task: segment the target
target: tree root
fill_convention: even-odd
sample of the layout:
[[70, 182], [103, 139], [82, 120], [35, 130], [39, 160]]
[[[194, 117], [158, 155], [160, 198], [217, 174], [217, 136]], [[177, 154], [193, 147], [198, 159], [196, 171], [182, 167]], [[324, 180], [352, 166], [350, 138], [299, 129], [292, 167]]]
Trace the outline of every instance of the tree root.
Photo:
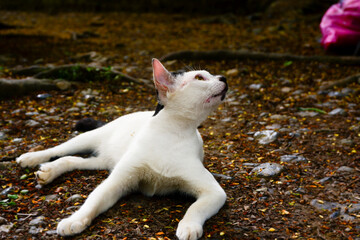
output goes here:
[[182, 51], [170, 53], [162, 57], [160, 60], [164, 61], [177, 60], [241, 60], [247, 59], [254, 60], [272, 60], [295, 61], [311, 62], [312, 61], [326, 63], [333, 63], [347, 65], [360, 65], [360, 57], [344, 56], [302, 56], [283, 53], [269, 53], [253, 52], [245, 50], [234, 51], [230, 50], [224, 50], [202, 51], [192, 51]]
[[360, 73], [357, 73], [357, 74], [349, 76], [345, 78], [335, 81], [326, 83], [320, 87], [320, 90], [327, 90], [331, 89], [335, 87], [343, 87], [348, 85], [354, 82], [356, 82], [360, 83]]
[[24, 79], [0, 79], [0, 98], [4, 99], [31, 93], [32, 92], [37, 91], [62, 90], [66, 85], [66, 89], [72, 85], [70, 82], [63, 80], [40, 79], [32, 78], [26, 78]]
[[126, 82], [138, 84], [153, 90], [153, 85], [149, 80], [143, 79], [137, 79], [110, 68], [101, 67], [97, 68], [91, 66], [80, 64], [68, 64], [70, 65], [52, 66], [33, 66], [22, 68], [18, 68], [10, 70], [14, 76], [29, 76], [28, 78], [16, 79], [0, 79], [0, 98], [9, 98], [14, 96], [18, 96], [30, 93], [36, 91], [63, 90], [67, 89], [73, 85], [79, 85], [79, 83], [83, 82], [108, 80], [115, 83], [119, 83]]
[[54, 67], [38, 73], [33, 77], [37, 78], [64, 79], [71, 81], [80, 82], [96, 81], [109, 80], [117, 82], [132, 82], [138, 84], [142, 84], [148, 87], [154, 87], [146, 80], [142, 80], [134, 78], [115, 70], [108, 68], [100, 67], [102, 68], [97, 68], [86, 65], [80, 64], [70, 64], [68, 65], [63, 65]]

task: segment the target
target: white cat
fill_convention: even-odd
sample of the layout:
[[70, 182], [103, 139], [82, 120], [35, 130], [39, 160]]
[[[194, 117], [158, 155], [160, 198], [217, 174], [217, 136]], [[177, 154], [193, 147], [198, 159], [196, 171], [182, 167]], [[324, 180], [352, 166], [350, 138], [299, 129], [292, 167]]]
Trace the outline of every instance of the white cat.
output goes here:
[[[149, 196], [179, 191], [192, 195], [197, 199], [189, 208], [178, 226], [176, 233], [177, 237], [182, 240], [189, 240], [201, 238], [203, 231], [202, 226], [207, 219], [218, 212], [226, 200], [226, 194], [211, 174], [203, 165], [203, 141], [196, 127], [224, 100], [228, 87], [224, 76], [214, 76], [206, 71], [193, 71], [175, 74], [168, 72], [158, 59], [153, 59], [153, 76], [160, 104], [155, 112], [138, 112], [120, 117], [102, 127], [82, 134], [58, 146], [42, 151], [23, 154], [16, 161], [23, 167], [32, 167], [44, 162], [36, 174], [39, 184], [47, 184], [63, 173], [76, 169], [106, 169], [111, 170], [111, 174], [90, 194], [80, 209], [68, 218], [62, 220], [57, 227], [57, 233], [63, 236], [72, 235], [82, 232], [91, 222], [94, 218], [114, 205], [119, 198], [135, 190], [139, 190]], [[84, 158], [69, 155], [91, 150], [97, 156]], [[51, 157], [62, 157], [52, 162], [48, 162]]]

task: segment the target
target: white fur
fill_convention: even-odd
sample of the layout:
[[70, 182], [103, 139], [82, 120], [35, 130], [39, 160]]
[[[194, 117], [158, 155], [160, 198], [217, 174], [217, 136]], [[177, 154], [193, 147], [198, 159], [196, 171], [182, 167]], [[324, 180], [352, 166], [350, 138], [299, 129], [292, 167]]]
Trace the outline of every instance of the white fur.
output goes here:
[[[203, 166], [203, 143], [197, 127], [222, 101], [220, 93], [225, 91], [226, 84], [219, 80], [219, 76], [214, 76], [205, 71], [191, 71], [176, 77], [171, 76], [158, 60], [154, 59], [153, 64], [155, 85], [159, 92], [159, 99], [166, 107], [153, 117], [154, 112], [138, 112], [120, 117], [100, 128], [82, 134], [58, 146], [42, 151], [23, 154], [16, 161], [23, 167], [32, 167], [43, 163], [36, 174], [40, 184], [47, 184], [63, 173], [76, 169], [107, 169], [112, 171], [109, 177], [98, 186], [89, 196], [81, 208], [71, 216], [58, 224], [57, 231], [61, 236], [73, 235], [81, 232], [88, 226], [95, 217], [108, 209], [121, 197], [134, 190], [139, 190], [149, 196], [156, 194], [164, 194], [174, 191], [180, 191], [193, 195], [197, 200], [192, 204], [179, 224], [176, 233], [177, 237], [182, 240], [189, 240], [201, 238], [203, 232], [202, 227], [206, 219], [217, 213], [224, 203], [226, 198], [225, 193], [215, 179]], [[85, 158], [69, 156], [78, 152], [91, 150], [97, 153], [96, 157]], [[54, 161], [48, 162], [54, 156], [64, 156]], [[194, 78], [200, 74], [205, 80], [200, 81]]]

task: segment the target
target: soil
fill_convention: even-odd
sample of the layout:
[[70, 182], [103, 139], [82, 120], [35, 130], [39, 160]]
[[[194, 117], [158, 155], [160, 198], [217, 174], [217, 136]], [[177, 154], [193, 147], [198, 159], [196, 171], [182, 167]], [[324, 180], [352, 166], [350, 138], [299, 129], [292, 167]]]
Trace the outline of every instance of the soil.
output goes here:
[[[358, 73], [360, 67], [317, 62], [245, 61], [173, 61], [165, 63], [169, 70], [187, 69], [205, 69], [214, 74], [221, 74], [227, 77], [230, 88], [226, 102], [198, 128], [204, 138], [205, 167], [214, 174], [227, 194], [227, 201], [224, 207], [204, 224], [204, 239], [360, 239], [360, 212], [351, 212], [352, 221], [334, 215], [334, 211], [320, 210], [311, 205], [311, 201], [339, 203], [349, 208], [360, 203], [360, 184], [359, 180], [360, 162], [360, 109], [359, 84], [355, 82], [333, 92], [350, 91], [346, 96], [334, 95], [318, 91], [323, 82], [336, 80]], [[17, 28], [0, 30], [0, 51], [1, 76], [17, 78], [11, 72], [12, 67], [53, 64], [57, 65], [78, 62], [86, 62], [114, 68], [136, 78], [151, 79], [151, 58], [160, 57], [170, 52], [182, 50], [243, 49], [265, 52], [287, 52], [299, 55], [325, 55], [318, 41], [321, 36], [318, 28], [319, 18], [310, 16], [299, 16], [293, 19], [271, 19], [237, 16], [234, 23], [209, 22], [201, 21], [207, 16], [121, 13], [59, 13], [53, 16], [44, 13], [0, 12], [0, 21]], [[61, 239], [54, 231], [58, 222], [75, 211], [94, 188], [107, 177], [108, 171], [76, 171], [64, 174], [48, 185], [38, 189], [33, 169], [23, 169], [14, 162], [15, 158], [24, 152], [55, 146], [75, 135], [74, 126], [78, 120], [88, 117], [107, 122], [130, 112], [155, 109], [156, 103], [155, 92], [143, 86], [129, 83], [120, 84], [107, 80], [102, 82], [88, 82], [64, 91], [41, 92], [1, 101], [0, 131], [6, 135], [0, 142], [0, 155], [3, 165], [0, 171], [1, 193], [0, 226], [13, 224], [8, 233], [1, 228], [0, 237], [4, 239]], [[149, 198], [135, 192], [120, 200], [110, 209], [95, 219], [90, 227], [72, 239], [175, 239], [176, 226], [194, 199], [180, 194]], [[280, 175], [270, 178], [259, 178], [251, 174], [251, 163], [258, 164], [268, 162], [279, 163], [286, 168]], [[281, 124], [278, 140], [262, 146], [253, 137], [254, 132], [263, 130], [274, 124]], [[280, 156], [290, 154], [305, 156], [307, 161], [294, 163], [280, 162]], [[102, 58], [87, 60], [78, 56], [95, 50]], [[335, 108], [342, 108], [346, 113], [337, 115], [327, 114]], [[30, 221], [43, 215], [41, 223], [30, 227]], [[312, 112], [317, 116], [299, 116], [303, 109]], [[75, 202], [65, 200], [78, 193], [82, 198]], [[341, 165], [352, 168], [352, 172], [336, 171]], [[250, 84], [261, 84], [260, 90], [250, 88]], [[278, 121], [273, 116], [278, 114], [285, 116]], [[31, 119], [39, 123], [34, 126], [28, 123]], [[46, 93], [46, 99], [36, 95]], [[85, 97], [87, 89], [91, 98]], [[328, 176], [328, 181], [319, 181]]]

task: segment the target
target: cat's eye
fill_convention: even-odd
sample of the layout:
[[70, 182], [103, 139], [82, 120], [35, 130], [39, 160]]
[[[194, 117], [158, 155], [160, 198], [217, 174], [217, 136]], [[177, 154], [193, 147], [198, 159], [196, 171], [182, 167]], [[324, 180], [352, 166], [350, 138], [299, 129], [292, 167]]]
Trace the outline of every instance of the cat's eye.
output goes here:
[[205, 79], [202, 75], [199, 74], [195, 76], [195, 79], [202, 81], [206, 80]]

